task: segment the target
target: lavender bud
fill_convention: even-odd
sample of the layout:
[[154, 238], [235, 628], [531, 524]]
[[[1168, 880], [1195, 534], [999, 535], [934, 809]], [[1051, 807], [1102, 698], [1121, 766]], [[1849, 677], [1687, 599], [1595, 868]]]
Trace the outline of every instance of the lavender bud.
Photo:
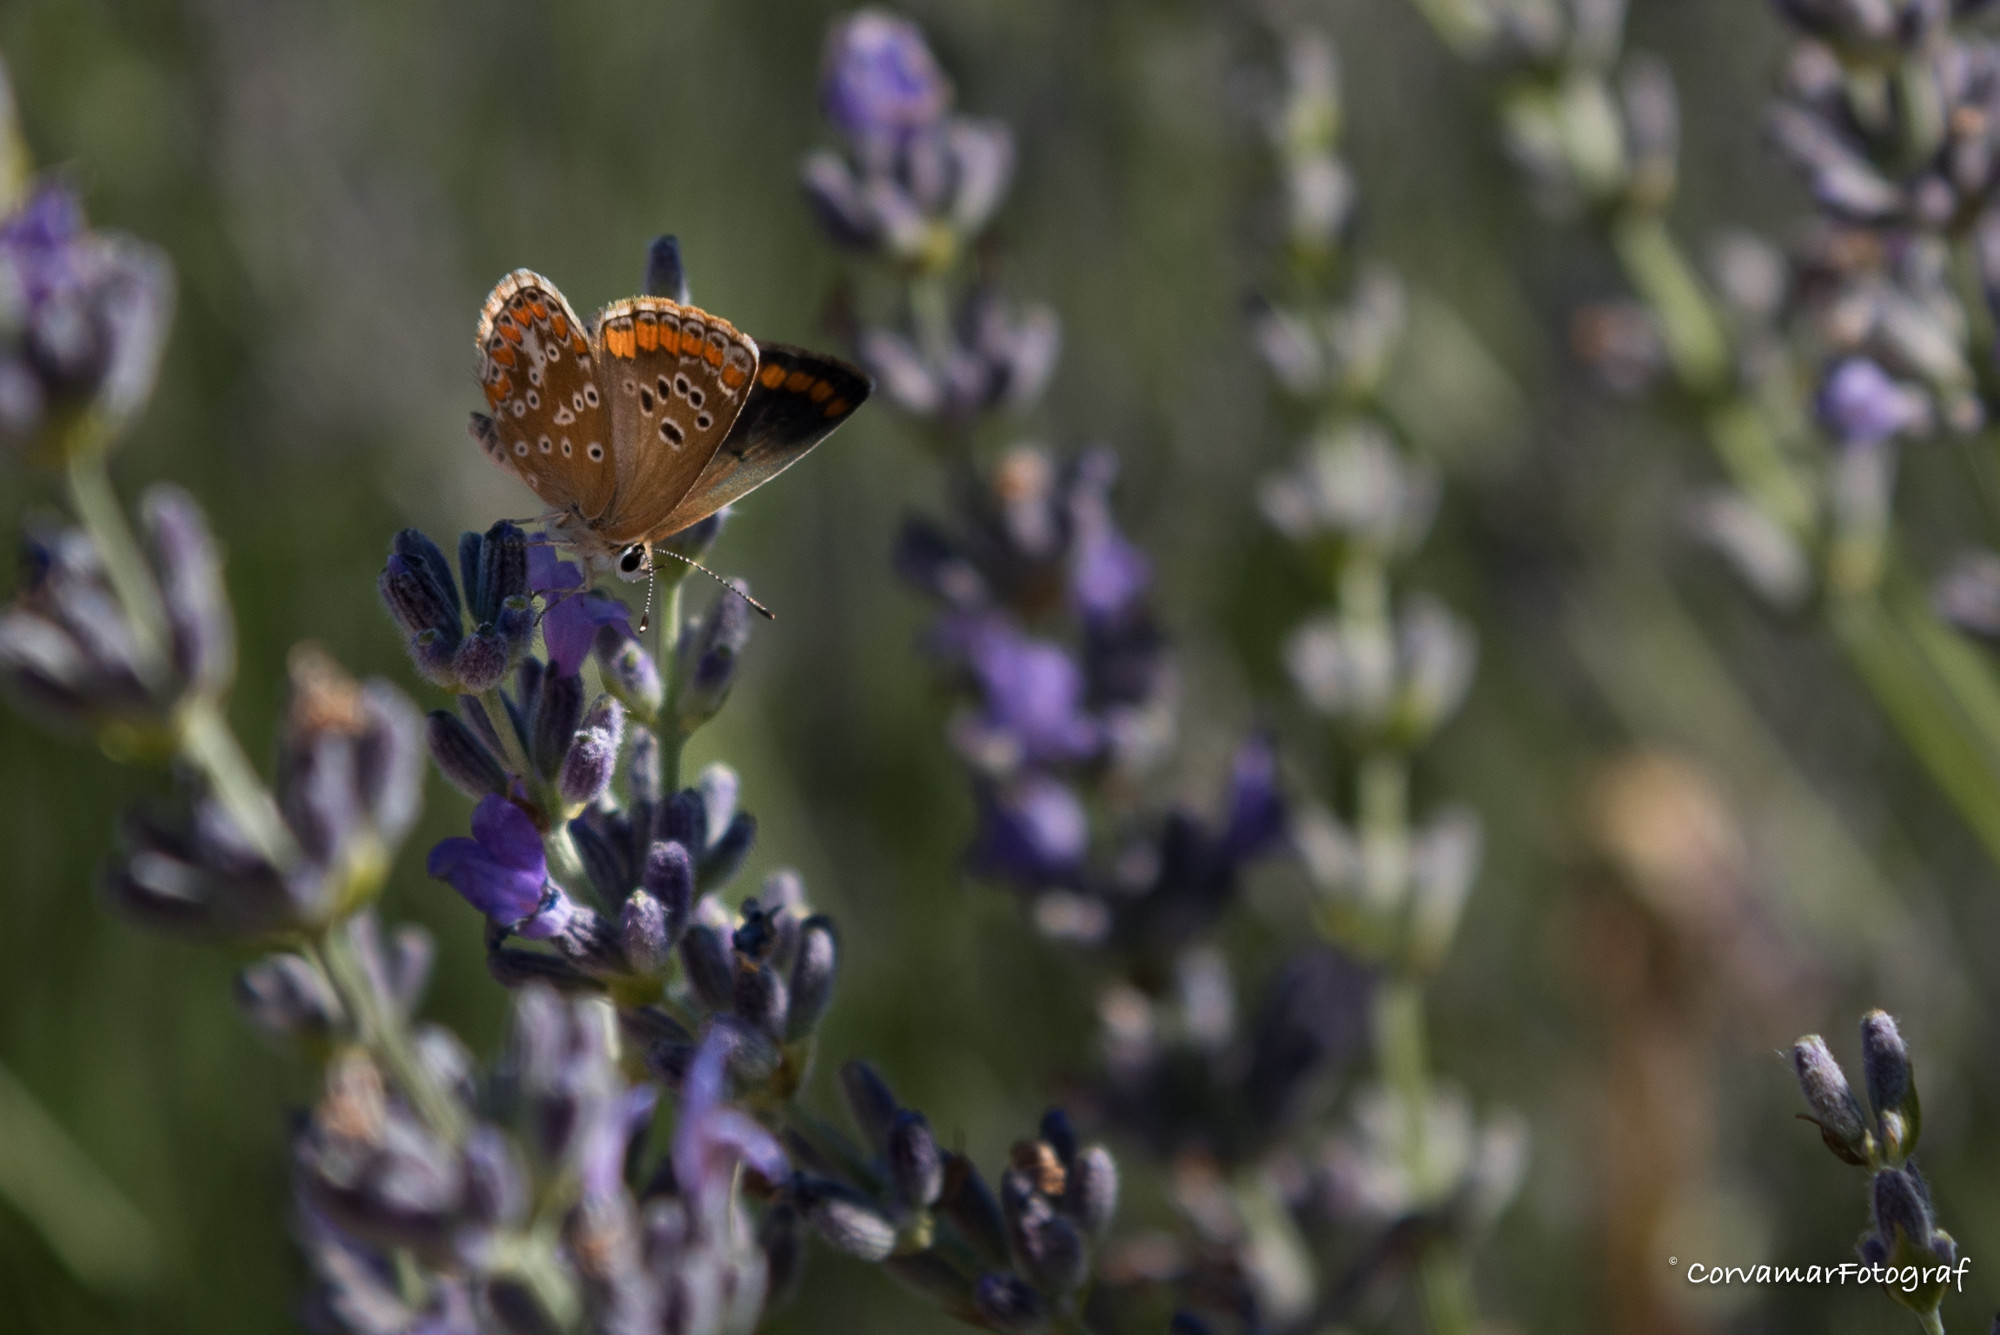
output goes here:
[[654, 839], [681, 844], [692, 856], [698, 857], [707, 849], [709, 826], [706, 806], [699, 791], [694, 789], [684, 789], [668, 797], [660, 806], [656, 818]]
[[524, 1169], [510, 1141], [497, 1128], [482, 1124], [474, 1127], [467, 1139], [463, 1152], [466, 1189], [465, 1207], [473, 1219], [490, 1226], [509, 1226], [525, 1214], [528, 1198]]
[[813, 915], [802, 924], [790, 981], [790, 1004], [785, 1037], [789, 1041], [803, 1039], [814, 1031], [830, 1004], [838, 970], [839, 948], [834, 922], [826, 915]]
[[665, 917], [667, 935], [670, 943], [679, 939], [692, 909], [694, 889], [694, 868], [685, 847], [676, 842], [654, 842], [649, 850], [643, 874], [643, 887], [661, 904]]
[[[439, 587], [428, 564], [421, 555], [392, 554], [378, 578], [378, 592], [386, 609], [406, 635], [413, 637], [431, 630], [454, 646], [463, 631], [455, 586]], [[414, 530], [406, 530], [420, 540], [429, 541]]]
[[1045, 1111], [1038, 1128], [1040, 1139], [1052, 1150], [1066, 1170], [1072, 1162], [1079, 1146], [1074, 1126], [1065, 1110], [1059, 1107], [1051, 1107]]
[[1091, 1238], [1101, 1238], [1107, 1230], [1115, 1213], [1118, 1198], [1119, 1180], [1115, 1159], [1103, 1145], [1091, 1145], [1079, 1151], [1069, 1166], [1062, 1208]]
[[[479, 694], [498, 686], [506, 676], [510, 658], [509, 646], [499, 632], [489, 629], [481, 629], [466, 637], [451, 658], [451, 670], [457, 689], [466, 694]], [[425, 667], [425, 656], [419, 655], [418, 666]]]
[[430, 976], [435, 956], [435, 943], [429, 931], [415, 924], [406, 924], [397, 928], [392, 938], [385, 968], [388, 996], [406, 1018], [414, 1013], [421, 1001]]
[[1908, 1049], [1893, 1019], [1885, 1012], [1875, 1009], [1862, 1018], [1861, 1031], [1864, 1081], [1886, 1153], [1899, 1158], [1915, 1150], [1920, 1128], [1920, 1115]]
[[603, 985], [567, 960], [541, 952], [509, 947], [489, 949], [486, 962], [489, 974], [503, 987], [514, 990], [542, 984], [566, 995], [596, 994], [603, 991]]
[[642, 290], [649, 295], [665, 297], [682, 305], [690, 304], [690, 292], [677, 236], [663, 235], [654, 239], [649, 248]]
[[620, 627], [608, 625], [599, 628], [592, 646], [607, 690], [619, 698], [631, 710], [643, 717], [652, 718], [656, 716], [664, 698], [664, 687], [655, 661], [639, 642], [625, 635]]
[[755, 817], [745, 811], [736, 815], [702, 857], [699, 869], [699, 884], [705, 890], [727, 883], [739, 869], [754, 845], [757, 827]]
[[[661, 778], [659, 745], [655, 736], [648, 728], [634, 725], [626, 770], [628, 794], [635, 808], [651, 808], [659, 802]], [[642, 834], [650, 835], [650, 820], [638, 826]]]
[[1088, 1249], [1082, 1234], [1071, 1220], [1061, 1215], [1037, 1220], [1020, 1232], [1021, 1257], [1030, 1278], [1044, 1291], [1068, 1293], [1081, 1286], [1088, 1277], [1089, 1261]]
[[833, 1249], [868, 1262], [880, 1262], [893, 1250], [897, 1234], [895, 1225], [862, 1195], [836, 1182], [800, 1175], [793, 1184], [793, 1199], [807, 1222]]
[[150, 488], [142, 503], [142, 513], [151, 537], [162, 600], [172, 636], [174, 665], [183, 678], [202, 691], [217, 691], [227, 686], [235, 669], [235, 634], [230, 606], [221, 578], [221, 557], [204, 515], [191, 496], [176, 487], [162, 484]]
[[993, 1330], [1011, 1335], [1040, 1330], [1047, 1322], [1047, 1312], [1042, 1299], [1025, 1281], [1012, 1274], [995, 1272], [982, 1276], [974, 1287], [974, 1307], [982, 1323]]
[[704, 1008], [712, 1012], [728, 1012], [733, 1005], [735, 992], [730, 949], [726, 933], [708, 924], [698, 922], [688, 928], [681, 938], [679, 948], [687, 981]]
[[545, 777], [555, 777], [581, 723], [584, 708], [583, 685], [580, 676], [551, 672], [542, 676], [540, 689], [530, 721], [530, 756], [538, 771]]
[[642, 889], [633, 891], [622, 906], [620, 917], [620, 947], [632, 970], [641, 975], [660, 975], [666, 970], [670, 962], [673, 943], [665, 911], [657, 898]]
[[1000, 1205], [977, 1168], [966, 1155], [948, 1151], [943, 1157], [941, 1191], [936, 1203], [936, 1213], [948, 1221], [985, 1263], [996, 1265], [1005, 1265], [1008, 1253], [1005, 1222]]
[[1846, 1162], [1861, 1165], [1867, 1163], [1869, 1136], [1863, 1114], [1842, 1070], [1820, 1035], [1808, 1035], [1794, 1044], [1793, 1063], [1804, 1097], [1829, 1149]]
[[844, 1064], [837, 1073], [842, 1095], [851, 1117], [867, 1148], [874, 1154], [885, 1152], [889, 1132], [899, 1111], [899, 1105], [887, 1084], [870, 1064], [857, 1059]]
[[412, 1050], [418, 1064], [436, 1085], [452, 1093], [468, 1109], [474, 1105], [477, 1092], [476, 1065], [470, 1052], [452, 1031], [439, 1024], [427, 1024], [415, 1026], [411, 1036]]
[[325, 1042], [340, 1024], [343, 1012], [336, 995], [318, 970], [300, 956], [277, 953], [240, 971], [236, 984], [237, 1002], [254, 1025], [274, 1037], [302, 1043]]
[[734, 684], [740, 655], [748, 640], [751, 628], [751, 610], [746, 600], [726, 590], [718, 595], [700, 621], [683, 632], [677, 651], [679, 687], [676, 703], [677, 721], [682, 733], [691, 733], [721, 710]]
[[455, 716], [437, 709], [427, 716], [426, 739], [428, 750], [440, 773], [459, 791], [476, 800], [490, 794], [505, 795], [509, 778], [499, 763], [470, 729]]
[[602, 796], [607, 789], [615, 769], [622, 737], [624, 717], [623, 708], [614, 697], [603, 695], [593, 704], [562, 762], [558, 782], [559, 791], [566, 802], [576, 805], [588, 805]]
[[938, 1143], [922, 1113], [903, 1109], [888, 1130], [888, 1178], [898, 1197], [909, 1209], [928, 1209], [944, 1189], [944, 1161], [938, 1152]]
[[1899, 1233], [1908, 1246], [1919, 1251], [1928, 1251], [1932, 1245], [1935, 1224], [1927, 1189], [1914, 1168], [1892, 1169], [1876, 1172], [1872, 1184], [1873, 1216], [1877, 1232], [1889, 1245], [1892, 1256], [1896, 1250]]
[[740, 965], [734, 971], [733, 1006], [735, 1013], [767, 1036], [776, 1039], [783, 1037], [788, 1001], [787, 989], [783, 979], [767, 965]]
[[943, 1185], [943, 1164], [939, 1148], [926, 1119], [920, 1113], [906, 1109], [898, 1112], [887, 1133], [886, 1158], [890, 1183], [898, 1200], [907, 1208], [918, 1210], [927, 1208], [937, 1200]]
[[954, 163], [956, 182], [950, 213], [953, 224], [966, 235], [978, 232], [994, 212], [1005, 193], [1014, 168], [1014, 146], [1011, 132], [1001, 122], [953, 119], [945, 128], [946, 147]]

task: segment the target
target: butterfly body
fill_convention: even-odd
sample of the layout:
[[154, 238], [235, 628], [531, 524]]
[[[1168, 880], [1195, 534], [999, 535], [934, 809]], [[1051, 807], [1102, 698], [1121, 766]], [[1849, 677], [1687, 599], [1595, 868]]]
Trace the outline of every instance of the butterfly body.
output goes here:
[[490, 458], [526, 483], [550, 509], [546, 519], [551, 536], [600, 568], [635, 579], [651, 562], [633, 557], [775, 477], [851, 416], [873, 388], [865, 374], [838, 359], [782, 345], [760, 346], [725, 320], [663, 296], [637, 296], [611, 303], [586, 328], [551, 282], [527, 270], [516, 270], [494, 287], [479, 321], [480, 378], [492, 416], [474, 414], [473, 434]]

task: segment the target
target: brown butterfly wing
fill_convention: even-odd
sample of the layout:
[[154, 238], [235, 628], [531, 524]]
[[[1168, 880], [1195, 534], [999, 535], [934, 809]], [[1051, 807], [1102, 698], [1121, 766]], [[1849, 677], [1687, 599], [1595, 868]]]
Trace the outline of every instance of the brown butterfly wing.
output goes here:
[[853, 414], [872, 392], [873, 383], [865, 373], [841, 360], [787, 345], [769, 344], [761, 347], [758, 373], [747, 402], [721, 447], [679, 504], [648, 537], [656, 541], [697, 522], [758, 487], [791, 466]]
[[757, 344], [722, 319], [660, 297], [641, 296], [615, 302], [597, 315], [596, 327], [616, 451], [617, 492], [611, 507], [592, 528], [611, 546], [646, 540], [696, 483], [744, 409], [759, 365]]
[[596, 350], [568, 303], [547, 279], [524, 269], [502, 278], [483, 306], [478, 329], [482, 384], [493, 415], [490, 426], [480, 425], [478, 435], [489, 456], [519, 477], [549, 506], [594, 522], [609, 507], [616, 492], [611, 409]]

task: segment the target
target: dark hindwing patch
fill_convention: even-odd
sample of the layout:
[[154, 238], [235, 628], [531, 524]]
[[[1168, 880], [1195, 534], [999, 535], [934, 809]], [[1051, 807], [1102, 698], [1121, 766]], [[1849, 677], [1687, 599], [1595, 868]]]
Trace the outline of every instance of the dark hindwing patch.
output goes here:
[[643, 536], [655, 541], [687, 527], [769, 481], [797, 461], [851, 416], [872, 393], [872, 381], [859, 369], [838, 359], [780, 343], [762, 346], [756, 377], [747, 401], [711, 461], [659, 527]]
[[594, 521], [612, 504], [617, 478], [607, 459], [612, 425], [599, 375], [599, 354], [571, 307], [549, 281], [527, 270], [517, 270], [501, 280], [486, 300], [479, 322], [480, 379], [493, 416], [476, 431], [487, 454], [516, 474], [549, 506]]
[[610, 304], [596, 317], [595, 330], [606, 361], [617, 481], [616, 499], [595, 530], [613, 546], [647, 540], [702, 474], [749, 399], [758, 365], [757, 344], [717, 316], [658, 297], [634, 297]]

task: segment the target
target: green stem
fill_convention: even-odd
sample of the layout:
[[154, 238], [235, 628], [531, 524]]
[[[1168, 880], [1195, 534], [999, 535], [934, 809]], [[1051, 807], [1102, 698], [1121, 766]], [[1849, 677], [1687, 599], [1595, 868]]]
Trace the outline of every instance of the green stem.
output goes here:
[[[1878, 597], [1840, 599], [1828, 608], [1828, 621], [1850, 660], [1907, 745], [1966, 821], [1994, 861], [2000, 861], [2000, 758], [2000, 753], [1981, 736], [1982, 727], [1969, 715], [1954, 681], [1937, 670], [1945, 646], [1910, 640]], [[1939, 636], [1951, 636], [1940, 625]], [[1993, 695], [1989, 680], [1984, 694]], [[1984, 706], [1973, 711], [1986, 716]]]
[[178, 738], [181, 756], [205, 777], [210, 790], [236, 824], [275, 867], [286, 867], [298, 858], [298, 848], [271, 795], [245, 755], [218, 702], [200, 695], [187, 701], [178, 717]]
[[103, 563], [108, 580], [137, 642], [139, 669], [150, 687], [160, 685], [170, 668], [166, 614], [149, 564], [130, 528], [110, 482], [102, 450], [78, 448], [70, 454], [67, 477], [72, 504]]
[[657, 661], [667, 678], [658, 739], [661, 751], [662, 787], [664, 793], [678, 792], [682, 782], [683, 754], [687, 737], [679, 722], [679, 699], [683, 686], [678, 648], [682, 629], [684, 579], [678, 579], [667, 589], [660, 627]]
[[1474, 1304], [1469, 1273], [1463, 1255], [1454, 1247], [1433, 1245], [1426, 1252], [1419, 1270], [1419, 1284], [1428, 1328], [1435, 1335], [1471, 1335], [1475, 1328]]
[[375, 987], [352, 941], [350, 923], [342, 922], [329, 927], [305, 948], [331, 984], [351, 1022], [357, 1039], [377, 1055], [429, 1128], [452, 1144], [462, 1140], [467, 1128], [463, 1111], [417, 1059], [402, 1021]]

